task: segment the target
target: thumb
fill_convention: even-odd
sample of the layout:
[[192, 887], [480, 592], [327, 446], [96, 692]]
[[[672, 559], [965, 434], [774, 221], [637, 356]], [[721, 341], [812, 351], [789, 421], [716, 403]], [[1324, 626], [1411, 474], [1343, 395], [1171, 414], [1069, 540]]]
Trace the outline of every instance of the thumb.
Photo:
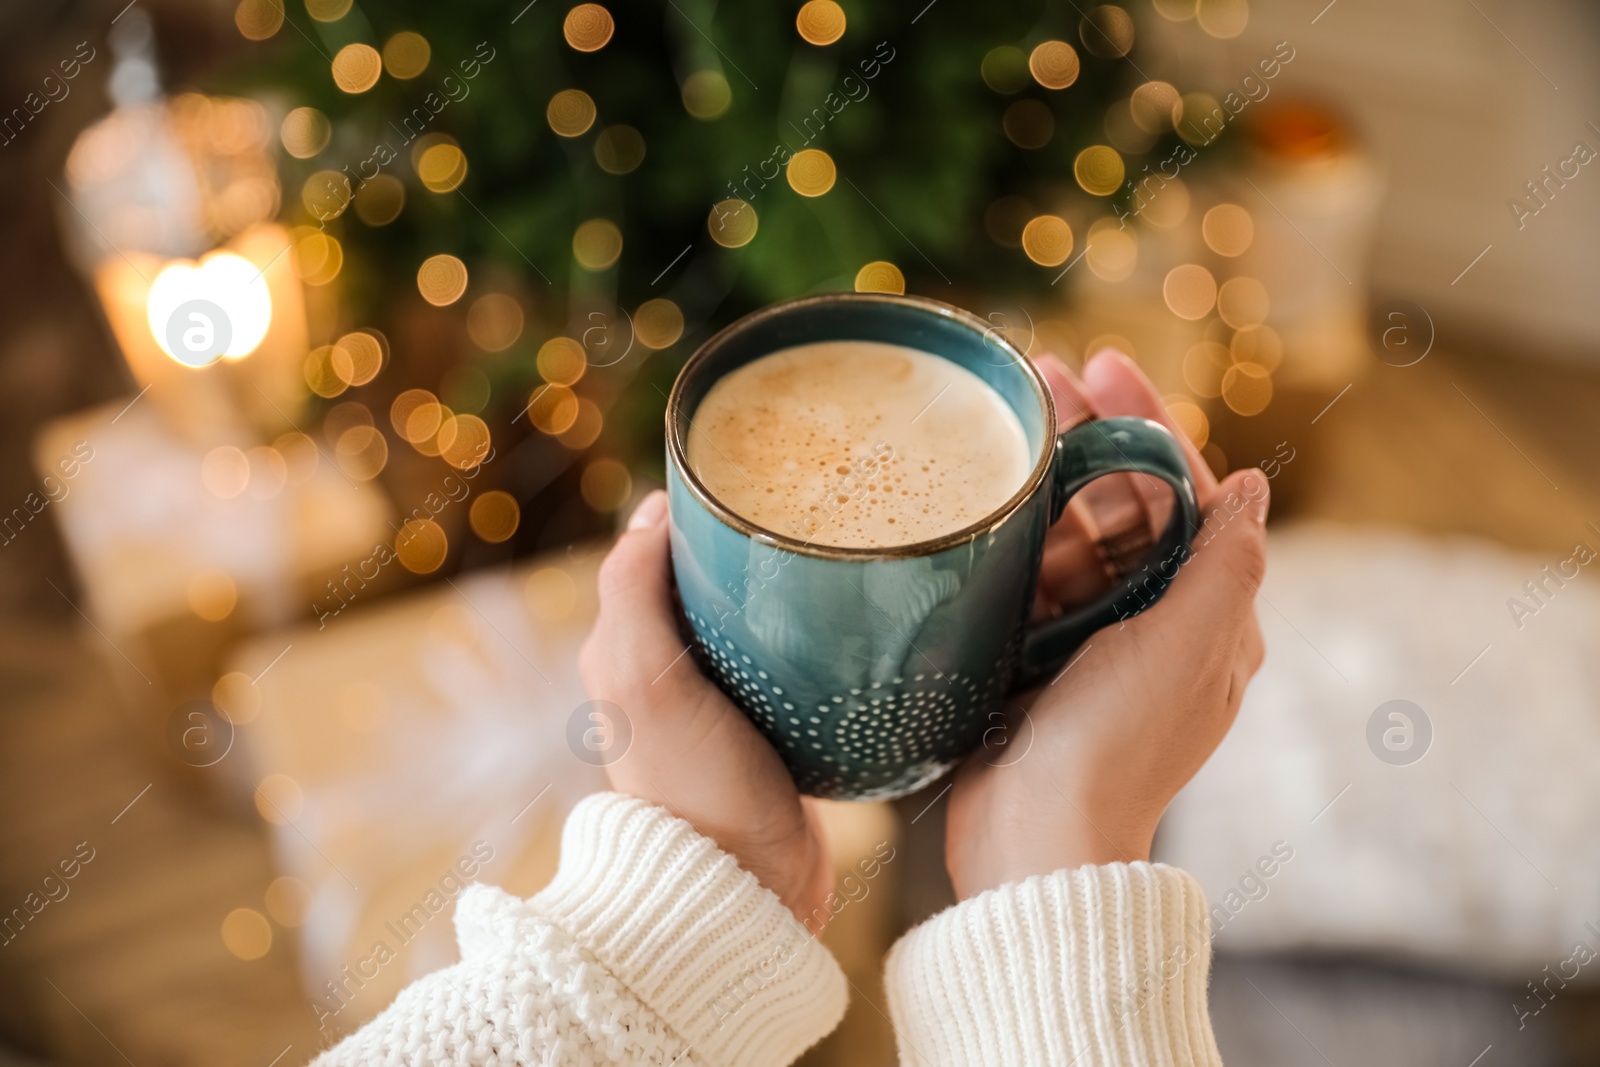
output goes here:
[[591, 690], [601, 689], [613, 691], [652, 683], [684, 649], [672, 610], [669, 571], [668, 501], [665, 493], [658, 490], [646, 496], [633, 513], [626, 530], [604, 560], [598, 572], [599, 614], [596, 625], [580, 656], [580, 668]]
[[1265, 521], [1271, 497], [1267, 477], [1257, 468], [1232, 473], [1201, 502], [1200, 525], [1187, 556], [1180, 555], [1179, 572], [1165, 596], [1145, 614], [1153, 627], [1179, 626], [1192, 635], [1202, 629], [1225, 641], [1236, 641], [1240, 629], [1249, 618], [1265, 571]]

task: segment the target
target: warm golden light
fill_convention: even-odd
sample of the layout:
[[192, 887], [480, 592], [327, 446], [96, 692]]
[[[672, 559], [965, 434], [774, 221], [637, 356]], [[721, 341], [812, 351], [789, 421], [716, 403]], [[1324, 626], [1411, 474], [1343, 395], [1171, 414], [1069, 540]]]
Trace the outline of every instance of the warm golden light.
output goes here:
[[443, 529], [434, 521], [427, 519], [410, 519], [404, 523], [395, 541], [395, 554], [405, 569], [418, 574], [428, 574], [438, 569], [444, 562], [448, 554], [448, 538]]
[[787, 181], [796, 192], [808, 197], [818, 197], [829, 191], [836, 182], [836, 167], [830, 155], [820, 149], [805, 149], [795, 154], [790, 160], [786, 169]]
[[1216, 301], [1217, 291], [1216, 283], [1210, 272], [1203, 267], [1195, 264], [1184, 264], [1173, 268], [1166, 276], [1163, 285], [1163, 295], [1165, 302], [1172, 313], [1185, 320], [1196, 321], [1208, 315]]
[[597, 164], [608, 173], [618, 175], [630, 173], [642, 163], [646, 153], [645, 141], [639, 131], [628, 125], [615, 125], [602, 130], [595, 140], [593, 150]]
[[[390, 413], [391, 424], [396, 433], [409, 442], [413, 440], [408, 433], [412, 416], [418, 409], [431, 404], [436, 406], [438, 402], [435, 395], [426, 389], [414, 388], [401, 392], [391, 404]], [[433, 427], [427, 432], [431, 434], [437, 430], [437, 415]]]
[[354, 43], [345, 46], [333, 57], [332, 72], [335, 83], [342, 91], [352, 94], [364, 93], [376, 85], [382, 70], [382, 59], [377, 50], [366, 44]]
[[275, 35], [281, 27], [285, 19], [284, 0], [240, 0], [235, 10], [235, 24], [241, 35], [250, 40], [265, 40]]
[[1196, 18], [1202, 30], [1212, 37], [1223, 39], [1229, 39], [1239, 36], [1248, 25], [1249, 17], [1248, 0], [1198, 0], [1195, 9]]
[[1134, 26], [1131, 16], [1123, 8], [1112, 5], [1103, 5], [1093, 9], [1080, 21], [1079, 32], [1081, 42], [1090, 53], [1101, 58], [1118, 58], [1125, 55], [1131, 50], [1134, 39]]
[[674, 302], [668, 299], [658, 298], [644, 302], [636, 310], [633, 317], [635, 334], [641, 344], [652, 350], [660, 350], [669, 347], [678, 341], [683, 332], [685, 323], [682, 312]]
[[1058, 266], [1068, 259], [1074, 246], [1074, 236], [1068, 223], [1059, 217], [1051, 215], [1041, 215], [1029, 221], [1023, 230], [1021, 241], [1022, 247], [1029, 259], [1040, 265], [1050, 267]]
[[530, 421], [539, 431], [553, 436], [563, 433], [572, 427], [578, 416], [579, 402], [572, 390], [564, 386], [549, 384], [538, 388], [529, 399], [528, 412]]
[[491, 352], [504, 351], [517, 341], [523, 330], [525, 318], [521, 305], [511, 296], [501, 293], [488, 293], [474, 301], [468, 312], [467, 321], [468, 335], [478, 347]]
[[366, 481], [375, 478], [385, 468], [389, 454], [387, 441], [381, 432], [373, 426], [355, 425], [346, 430], [339, 436], [335, 448], [336, 461], [345, 474], [357, 480]]
[[417, 275], [418, 289], [425, 300], [436, 306], [445, 306], [453, 303], [463, 295], [468, 283], [468, 273], [464, 263], [457, 257], [447, 254], [437, 254], [426, 259], [420, 267]]
[[1174, 108], [1172, 118], [1174, 129], [1182, 139], [1191, 144], [1206, 144], [1215, 139], [1227, 124], [1229, 116], [1215, 96], [1203, 92], [1190, 92], [1182, 95]]
[[529, 574], [525, 587], [525, 600], [530, 611], [537, 619], [546, 622], [559, 622], [567, 618], [576, 606], [578, 592], [576, 584], [568, 573], [558, 567], [543, 567]]
[[1182, 366], [1183, 381], [1194, 394], [1207, 398], [1216, 398], [1222, 395], [1222, 379], [1233, 362], [1229, 349], [1222, 344], [1212, 341], [1202, 341], [1192, 346], [1185, 355]]
[[459, 414], [453, 416], [441, 425], [437, 437], [440, 457], [452, 466], [465, 470], [482, 463], [491, 450], [492, 442], [490, 430], [484, 420], [474, 414]]
[[1130, 275], [1137, 265], [1138, 251], [1137, 238], [1131, 230], [1121, 228], [1114, 219], [1101, 219], [1091, 226], [1087, 237], [1085, 261], [1091, 272], [1100, 279], [1111, 282], [1122, 281]]
[[472, 529], [479, 538], [490, 543], [501, 543], [513, 536], [520, 522], [520, 508], [516, 500], [509, 493], [499, 490], [492, 490], [477, 497], [469, 509], [469, 521]]
[[363, 331], [354, 331], [341, 336], [329, 358], [334, 373], [349, 386], [365, 385], [374, 379], [383, 365], [384, 353], [382, 343], [373, 334]]
[[290, 111], [285, 117], [280, 127], [280, 138], [286, 151], [295, 158], [306, 159], [315, 156], [325, 148], [331, 136], [331, 124], [323, 113], [312, 107], [299, 107]]
[[236, 253], [219, 251], [208, 254], [198, 262], [176, 261], [165, 266], [152, 282], [146, 301], [147, 323], [159, 348], [178, 363], [201, 368], [219, 358], [239, 359], [258, 348], [271, 325], [272, 299], [262, 271]]
[[572, 451], [582, 451], [594, 444], [603, 429], [604, 421], [598, 405], [587, 398], [579, 398], [575, 415], [570, 425], [557, 436], [562, 445]]
[[295, 928], [303, 925], [309, 916], [312, 896], [309, 886], [298, 879], [286, 875], [274, 879], [268, 886], [264, 895], [264, 902], [270, 917], [280, 925], [289, 928]]
[[409, 80], [422, 74], [427, 68], [431, 59], [431, 48], [427, 40], [420, 34], [409, 31], [402, 31], [394, 35], [385, 43], [382, 54], [383, 65], [391, 77], [401, 80]]
[[397, 218], [403, 209], [405, 202], [405, 187], [400, 180], [390, 175], [380, 174], [369, 180], [357, 192], [354, 199], [354, 211], [363, 223], [375, 227], [385, 225]]
[[614, 459], [602, 458], [590, 462], [584, 469], [580, 482], [580, 493], [587, 504], [597, 511], [606, 512], [616, 511], [626, 504], [632, 492], [632, 482], [631, 475], [626, 466]]
[[1057, 90], [1067, 88], [1075, 82], [1080, 72], [1080, 62], [1077, 52], [1069, 43], [1058, 40], [1048, 40], [1035, 47], [1028, 59], [1028, 69], [1042, 88]]
[[249, 675], [237, 671], [224, 674], [214, 683], [211, 693], [211, 699], [214, 706], [234, 725], [244, 725], [254, 720], [259, 712], [261, 701], [260, 691]]
[[691, 116], [702, 121], [711, 121], [723, 115], [732, 104], [732, 91], [729, 82], [719, 70], [700, 70], [689, 75], [683, 83], [681, 94], [684, 107]]
[[304, 806], [304, 796], [302, 788], [295, 779], [285, 774], [277, 773], [268, 775], [259, 782], [255, 792], [255, 806], [264, 819], [277, 825], [290, 825], [302, 814]]
[[237, 591], [234, 582], [226, 572], [219, 570], [205, 570], [192, 575], [186, 586], [186, 598], [192, 612], [202, 619], [213, 622], [220, 621], [232, 614], [237, 601]]
[[1261, 412], [1269, 405], [1273, 394], [1273, 387], [1269, 372], [1258, 364], [1250, 363], [1236, 363], [1225, 373], [1222, 384], [1222, 398], [1229, 409], [1242, 416], [1252, 416]]
[[1179, 396], [1165, 398], [1165, 408], [1175, 424], [1193, 444], [1197, 450], [1204, 448], [1209, 440], [1210, 427], [1208, 418], [1202, 409], [1187, 398]]
[[810, 0], [801, 7], [796, 19], [796, 27], [801, 37], [810, 44], [821, 46], [834, 43], [844, 34], [847, 24], [846, 14], [840, 5], [832, 0]]
[[1050, 107], [1042, 102], [1034, 99], [1021, 99], [1008, 106], [1002, 117], [1002, 129], [1009, 140], [1019, 147], [1030, 150], [1042, 148], [1053, 138], [1055, 131], [1055, 116]]
[[1225, 281], [1220, 287], [1217, 297], [1217, 309], [1219, 315], [1225, 323], [1237, 330], [1258, 326], [1264, 322], [1270, 312], [1270, 298], [1264, 285], [1254, 277], [1238, 276]]
[[322, 22], [332, 22], [343, 18], [350, 10], [353, 4], [353, 0], [305, 0], [305, 6], [308, 14], [312, 19]]
[[230, 954], [241, 960], [252, 961], [265, 956], [272, 946], [272, 930], [267, 918], [253, 909], [238, 908], [229, 912], [221, 924], [220, 935], [225, 947]]
[[603, 6], [593, 3], [582, 3], [572, 8], [565, 17], [563, 24], [563, 34], [569, 46], [580, 52], [590, 52], [597, 51], [608, 43], [614, 32], [614, 21], [609, 11]]
[[1192, 196], [1183, 180], [1174, 178], [1166, 181], [1164, 185], [1152, 182], [1148, 187], [1141, 182], [1135, 203], [1144, 205], [1138, 213], [1140, 219], [1160, 229], [1172, 229], [1182, 224], [1188, 216]]
[[460, 148], [452, 143], [441, 143], [427, 148], [418, 159], [416, 168], [419, 178], [425, 187], [436, 194], [454, 191], [465, 179], [468, 168], [466, 157]]
[[453, 414], [447, 407], [437, 401], [427, 401], [412, 409], [400, 434], [421, 454], [435, 456], [440, 452], [438, 438], [441, 431]]
[[572, 243], [574, 257], [586, 270], [597, 271], [606, 269], [616, 263], [623, 249], [623, 239], [620, 229], [608, 219], [598, 218], [588, 220], [580, 224], [575, 231]]
[[734, 248], [747, 244], [755, 237], [758, 227], [758, 218], [755, 209], [745, 201], [738, 199], [729, 199], [718, 202], [712, 209], [707, 224], [710, 235], [715, 242], [725, 247]]
[[1279, 334], [1269, 326], [1261, 325], [1240, 330], [1234, 334], [1229, 346], [1230, 356], [1235, 363], [1245, 363], [1257, 366], [1269, 374], [1281, 364], [1283, 356], [1283, 343]]
[[1149, 81], [1135, 89], [1130, 99], [1130, 111], [1133, 122], [1143, 131], [1150, 134], [1160, 134], [1171, 128], [1174, 109], [1180, 101], [1180, 95], [1175, 87], [1164, 81]]
[[1179, 22], [1186, 21], [1195, 17], [1196, 0], [1153, 0], [1153, 5], [1158, 13], [1166, 19]]
[[1125, 168], [1121, 155], [1108, 145], [1095, 145], [1081, 150], [1074, 162], [1074, 176], [1080, 186], [1091, 195], [1108, 196], [1120, 189], [1125, 177]]
[[586, 353], [581, 343], [571, 337], [557, 336], [547, 341], [540, 347], [536, 360], [537, 369], [544, 380], [554, 385], [569, 386], [576, 383], [584, 374], [587, 366]]
[[327, 222], [337, 218], [347, 209], [353, 198], [353, 190], [350, 182], [346, 176], [334, 170], [320, 170], [309, 176], [301, 188], [302, 203], [310, 216], [322, 222]]
[[888, 261], [875, 261], [865, 264], [857, 273], [854, 283], [855, 291], [900, 294], [905, 293], [905, 279], [898, 267]]
[[341, 395], [348, 387], [349, 383], [340, 377], [334, 365], [333, 356], [336, 349], [329, 344], [311, 349], [307, 354], [303, 364], [303, 375], [308, 387], [315, 395], [325, 398], [331, 398]]
[[201, 466], [201, 482], [208, 492], [220, 499], [232, 499], [243, 492], [248, 482], [249, 474], [249, 463], [243, 451], [234, 446], [224, 445], [212, 449], [203, 458]]
[[556, 93], [548, 103], [546, 115], [549, 126], [557, 135], [570, 138], [580, 136], [593, 125], [597, 112], [594, 102], [588, 94], [579, 89], [567, 89]]
[[1223, 203], [1210, 208], [1202, 218], [1202, 236], [1208, 247], [1220, 256], [1236, 257], [1245, 252], [1253, 241], [1254, 229], [1253, 220], [1247, 210], [1237, 204]]

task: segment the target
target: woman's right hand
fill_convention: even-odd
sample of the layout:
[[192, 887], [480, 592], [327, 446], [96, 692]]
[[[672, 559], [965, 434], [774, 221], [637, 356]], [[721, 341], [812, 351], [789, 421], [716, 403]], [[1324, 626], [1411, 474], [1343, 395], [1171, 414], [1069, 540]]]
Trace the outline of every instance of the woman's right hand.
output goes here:
[[[1008, 763], [981, 749], [957, 772], [947, 822], [947, 862], [959, 899], [1037, 874], [1084, 865], [1148, 860], [1156, 825], [1171, 799], [1209, 757], [1233, 721], [1246, 685], [1262, 662], [1263, 646], [1253, 604], [1264, 572], [1268, 481], [1260, 470], [1239, 471], [1219, 484], [1192, 448], [1188, 449], [1204, 525], [1165, 596], [1145, 612], [1094, 634], [1068, 669], [1034, 695], [1025, 722], [1010, 723], [1017, 744], [1032, 735], [1025, 755]], [[1102, 354], [1090, 363], [1081, 389], [1099, 415], [1138, 415], [1171, 424], [1154, 388], [1126, 357]], [[1066, 370], [1058, 366], [1046, 377], [1059, 378]]]

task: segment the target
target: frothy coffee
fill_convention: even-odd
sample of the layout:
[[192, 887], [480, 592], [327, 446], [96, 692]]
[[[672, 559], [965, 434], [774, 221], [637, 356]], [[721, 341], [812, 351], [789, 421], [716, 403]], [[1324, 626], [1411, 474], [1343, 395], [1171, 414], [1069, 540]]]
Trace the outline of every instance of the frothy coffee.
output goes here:
[[785, 349], [757, 359], [717, 381], [693, 415], [687, 447], [688, 464], [712, 495], [741, 517], [762, 528], [817, 545], [841, 547], [888, 547], [930, 540], [964, 528], [993, 513], [1023, 486], [1034, 464], [1021, 423], [998, 393], [973, 373], [950, 361], [904, 345], [852, 341], [816, 343]]

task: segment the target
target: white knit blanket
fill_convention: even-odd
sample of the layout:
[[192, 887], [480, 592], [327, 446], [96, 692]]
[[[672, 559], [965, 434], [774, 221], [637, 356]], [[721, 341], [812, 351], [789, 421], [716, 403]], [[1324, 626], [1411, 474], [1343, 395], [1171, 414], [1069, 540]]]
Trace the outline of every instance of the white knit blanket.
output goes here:
[[[1192, 871], [1208, 892], [1220, 947], [1242, 951], [1310, 947], [1410, 955], [1498, 974], [1518, 982], [1539, 979], [1546, 964], [1571, 976], [1576, 945], [1600, 953], [1600, 558], [1600, 531], [1586, 526], [1570, 531], [1571, 547], [1544, 559], [1462, 539], [1432, 539], [1394, 531], [1317, 525], [1273, 534], [1259, 611], [1269, 654], [1226, 741], [1174, 803], [1158, 837], [1156, 858]], [[1426, 714], [1433, 736], [1424, 757], [1405, 765], [1383, 761], [1369, 742], [1369, 720], [1378, 706], [1397, 699], [1413, 702]], [[1403, 749], [1406, 723], [1384, 716], [1374, 743], [1394, 761], [1410, 754], [1385, 750], [1381, 736]], [[1598, 961], [1584, 968], [1577, 980], [1600, 980]], [[1409, 738], [1416, 747], [1424, 732], [1415, 721]]]

